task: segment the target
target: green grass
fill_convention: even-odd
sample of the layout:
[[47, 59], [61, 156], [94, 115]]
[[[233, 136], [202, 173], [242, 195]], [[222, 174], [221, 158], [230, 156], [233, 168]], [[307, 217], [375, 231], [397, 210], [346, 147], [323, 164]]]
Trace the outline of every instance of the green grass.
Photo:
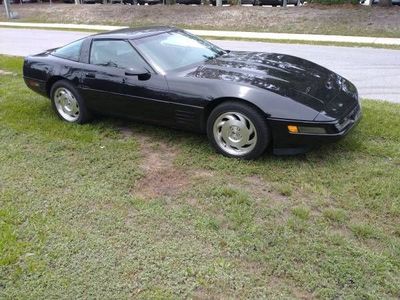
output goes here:
[[[21, 59], [0, 56], [0, 69], [17, 73], [0, 77], [0, 298], [11, 299], [34, 298], [206, 298], [396, 298], [400, 296], [400, 119], [400, 105], [367, 100], [363, 101], [364, 118], [356, 129], [342, 141], [297, 157], [281, 157], [266, 155], [259, 160], [250, 162], [225, 158], [214, 153], [203, 136], [107, 118], [103, 118], [83, 126], [69, 125], [58, 120], [50, 108], [49, 101], [26, 88], [21, 77]], [[162, 191], [153, 195], [144, 192], [143, 184]], [[150, 182], [146, 181], [151, 170], [158, 170], [160, 175]], [[131, 130], [131, 136], [124, 135], [119, 127]], [[162, 165], [150, 164], [149, 156]], [[145, 151], [146, 142], [155, 144]]]

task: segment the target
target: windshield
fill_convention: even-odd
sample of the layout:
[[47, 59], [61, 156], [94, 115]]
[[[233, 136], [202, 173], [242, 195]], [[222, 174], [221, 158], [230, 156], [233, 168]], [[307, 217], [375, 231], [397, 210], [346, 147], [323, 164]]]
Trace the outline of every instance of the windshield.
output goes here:
[[137, 49], [149, 60], [160, 69], [165, 72], [187, 66], [207, 60], [212, 59], [225, 53], [222, 49], [202, 39], [188, 33], [179, 31], [173, 31], [164, 33], [154, 36], [143, 38], [135, 41]]

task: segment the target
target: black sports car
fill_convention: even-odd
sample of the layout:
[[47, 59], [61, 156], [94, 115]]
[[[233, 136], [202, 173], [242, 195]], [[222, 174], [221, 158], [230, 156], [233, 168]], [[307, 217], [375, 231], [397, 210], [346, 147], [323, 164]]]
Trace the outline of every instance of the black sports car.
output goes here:
[[205, 132], [217, 151], [227, 156], [250, 159], [260, 156], [269, 145], [276, 154], [292, 154], [304, 152], [319, 143], [335, 140], [346, 135], [359, 119], [361, 114], [357, 90], [353, 84], [337, 74], [309, 61], [297, 57], [275, 53], [241, 52], [224, 50], [202, 39], [182, 30], [170, 27], [153, 27], [138, 29], [126, 29], [89, 36], [60, 48], [49, 50], [43, 53], [26, 57], [23, 68], [24, 80], [29, 88], [51, 99], [55, 111], [62, 120], [74, 123], [86, 123], [95, 113], [127, 117], [142, 121], [194, 131]]

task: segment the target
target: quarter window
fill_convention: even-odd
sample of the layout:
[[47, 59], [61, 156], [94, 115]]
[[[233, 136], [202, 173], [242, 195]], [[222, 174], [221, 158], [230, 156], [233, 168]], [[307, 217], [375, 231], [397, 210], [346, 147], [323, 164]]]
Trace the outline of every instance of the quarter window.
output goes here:
[[52, 52], [53, 55], [59, 57], [75, 61], [79, 61], [80, 53], [83, 41], [84, 40], [80, 40], [73, 42]]
[[146, 67], [146, 64], [142, 58], [134, 48], [127, 41], [117, 40], [93, 40], [90, 53], [90, 63], [96, 65], [108, 66], [113, 67], [127, 69], [134, 69], [140, 67]]

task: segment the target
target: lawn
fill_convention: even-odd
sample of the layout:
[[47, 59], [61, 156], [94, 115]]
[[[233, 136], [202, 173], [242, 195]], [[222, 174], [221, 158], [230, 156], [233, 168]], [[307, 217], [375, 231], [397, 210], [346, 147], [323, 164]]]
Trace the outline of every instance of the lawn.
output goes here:
[[[160, 5], [144, 6], [110, 5], [87, 5], [55, 4], [51, 5], [47, 4], [33, 4], [13, 5], [12, 9], [18, 13], [21, 18], [16, 21], [29, 22], [73, 23], [118, 25], [135, 27], [153, 25], [170, 25], [184, 28], [199, 29], [249, 31], [344, 35], [390, 37], [400, 38], [400, 5], [389, 8], [348, 5], [306, 5], [299, 7], [244, 7], [235, 6], [229, 7], [193, 6], [180, 5], [164, 6]], [[0, 21], [6, 21], [3, 7], [0, 7]]]
[[0, 73], [0, 299], [98, 298], [102, 299], [129, 298], [333, 298], [400, 298], [400, 105], [363, 99], [364, 117], [358, 127], [342, 141], [300, 156], [284, 157], [265, 155], [262, 159], [250, 162], [225, 158], [213, 152], [204, 136], [104, 117], [82, 127], [61, 122], [52, 111], [48, 100], [28, 90], [21, 79], [21, 59], [0, 56], [0, 69], [11, 73]]

